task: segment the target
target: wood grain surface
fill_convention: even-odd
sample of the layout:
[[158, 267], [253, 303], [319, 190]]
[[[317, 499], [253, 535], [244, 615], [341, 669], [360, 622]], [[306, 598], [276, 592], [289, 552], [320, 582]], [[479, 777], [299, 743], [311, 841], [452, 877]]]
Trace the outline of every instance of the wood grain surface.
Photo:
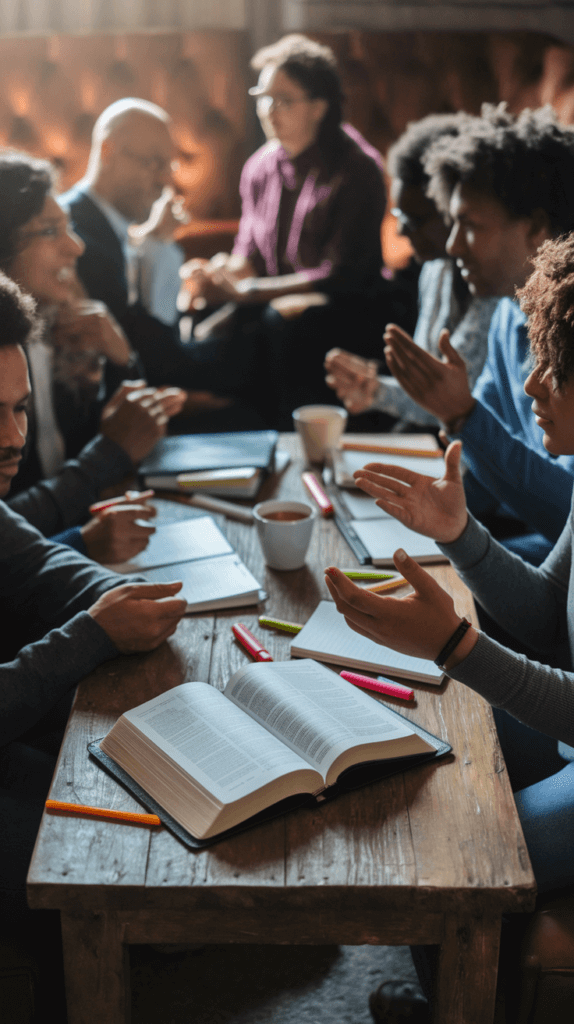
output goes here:
[[[441, 943], [441, 961], [435, 1018], [443, 1024], [484, 1024], [492, 1019], [501, 914], [533, 909], [534, 880], [489, 705], [465, 686], [449, 679], [439, 688], [416, 683], [413, 705], [388, 697], [384, 701], [453, 745], [453, 755], [345, 795], [326, 805], [300, 810], [200, 852], [191, 852], [167, 831], [45, 814], [27, 880], [30, 905], [62, 910], [71, 1024], [119, 1024], [130, 1019], [125, 986], [125, 954], [128, 942]], [[255, 528], [216, 515], [220, 527], [267, 592], [265, 606], [186, 617], [171, 640], [149, 655], [117, 658], [92, 673], [78, 688], [50, 795], [54, 799], [135, 811], [142, 807], [87, 757], [86, 743], [105, 734], [122, 712], [185, 680], [204, 680], [220, 688], [249, 657], [231, 636], [230, 624], [240, 620], [262, 637], [275, 660], [289, 659], [290, 636], [259, 627], [258, 613], [304, 623], [320, 599], [328, 597], [322, 571], [329, 563], [351, 568], [357, 562], [331, 520], [317, 520], [305, 568], [289, 573], [265, 568]], [[297, 440], [288, 434], [281, 439], [294, 457], [283, 477], [267, 480], [262, 497], [277, 495], [307, 501]], [[454, 597], [458, 612], [476, 619], [471, 596], [450, 566], [438, 565], [429, 570]], [[171, 508], [177, 518], [189, 513], [182, 504]]]

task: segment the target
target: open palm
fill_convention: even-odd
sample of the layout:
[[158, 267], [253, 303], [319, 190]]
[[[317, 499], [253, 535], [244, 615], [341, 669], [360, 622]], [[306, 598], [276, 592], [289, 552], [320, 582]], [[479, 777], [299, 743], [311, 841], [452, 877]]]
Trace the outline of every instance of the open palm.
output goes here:
[[421, 474], [390, 464], [370, 463], [354, 474], [356, 485], [375, 499], [380, 507], [409, 528], [438, 542], [449, 543], [457, 539], [465, 528], [468, 519], [464, 489], [460, 473], [461, 441], [450, 444], [445, 456], [445, 474], [439, 479]]

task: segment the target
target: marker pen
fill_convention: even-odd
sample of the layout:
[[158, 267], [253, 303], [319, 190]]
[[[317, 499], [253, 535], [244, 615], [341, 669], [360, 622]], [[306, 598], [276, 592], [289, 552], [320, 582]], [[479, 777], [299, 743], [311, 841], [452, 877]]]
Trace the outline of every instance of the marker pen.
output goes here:
[[273, 658], [260, 642], [247, 628], [243, 623], [236, 623], [231, 627], [235, 637], [239, 642], [256, 661], [263, 662], [268, 662], [273, 661]]
[[370, 677], [348, 671], [341, 671], [340, 674], [346, 680], [359, 687], [406, 700], [412, 700], [414, 696], [414, 692], [412, 689], [390, 680], [380, 677], [376, 680]]

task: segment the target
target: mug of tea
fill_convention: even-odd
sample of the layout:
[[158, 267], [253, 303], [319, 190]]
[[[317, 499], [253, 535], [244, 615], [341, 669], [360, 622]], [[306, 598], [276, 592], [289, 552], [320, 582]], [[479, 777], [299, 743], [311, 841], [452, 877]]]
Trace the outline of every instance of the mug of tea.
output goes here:
[[293, 570], [301, 568], [304, 564], [317, 512], [306, 504], [295, 501], [269, 500], [256, 505], [253, 512], [260, 542], [266, 564], [272, 568], [282, 570]]
[[340, 406], [318, 405], [301, 406], [293, 411], [293, 422], [296, 430], [300, 436], [307, 460], [311, 463], [324, 463], [327, 458], [337, 446], [340, 438], [347, 424], [348, 414], [346, 409]]

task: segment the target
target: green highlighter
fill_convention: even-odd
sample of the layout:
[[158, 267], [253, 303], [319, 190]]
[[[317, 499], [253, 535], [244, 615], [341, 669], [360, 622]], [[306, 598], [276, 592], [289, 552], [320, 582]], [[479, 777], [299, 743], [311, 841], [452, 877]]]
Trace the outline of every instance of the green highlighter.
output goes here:
[[356, 570], [341, 570], [346, 577], [352, 580], [371, 582], [382, 580], [391, 579], [394, 577], [395, 573], [387, 573], [374, 571]]
[[274, 628], [283, 631], [294, 634], [298, 633], [303, 627], [301, 624], [294, 623], [265, 616], [259, 616], [258, 620], [260, 625], [270, 628]]

